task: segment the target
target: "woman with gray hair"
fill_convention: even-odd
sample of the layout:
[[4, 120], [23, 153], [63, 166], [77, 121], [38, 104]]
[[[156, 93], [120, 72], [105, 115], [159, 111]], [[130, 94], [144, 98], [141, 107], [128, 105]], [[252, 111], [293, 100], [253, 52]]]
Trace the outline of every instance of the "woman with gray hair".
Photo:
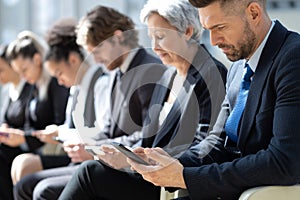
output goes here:
[[[206, 136], [207, 131], [211, 129], [210, 123], [214, 124], [222, 101], [225, 94], [224, 84], [226, 75], [226, 69], [223, 65], [212, 58], [209, 54], [200, 44], [201, 29], [197, 12], [186, 0], [149, 0], [141, 12], [141, 20], [147, 24], [149, 37], [151, 38], [153, 51], [158, 55], [164, 64], [172, 66], [164, 73], [151, 98], [149, 117], [144, 121], [143, 138], [140, 142], [141, 146], [134, 149], [137, 154], [143, 154], [144, 148], [161, 147], [174, 157], [180, 156], [193, 142], [197, 143]], [[69, 182], [61, 195], [59, 199], [133, 199], [154, 200], [160, 198], [160, 188], [144, 180], [143, 177], [133, 172], [118, 171], [121, 165], [123, 169], [130, 169], [124, 155], [112, 148], [104, 149], [106, 156], [112, 155], [110, 160], [104, 160], [109, 166], [97, 161], [89, 161], [82, 164]], [[123, 161], [123, 165], [119, 163]]]
[[164, 1], [156, 0], [149, 0], [142, 10], [140, 14], [140, 21], [147, 24], [148, 20], [151, 15], [156, 13], [166, 20], [170, 25], [177, 29], [178, 33], [185, 33], [189, 26], [193, 28], [193, 33], [191, 37], [194, 41], [198, 41], [201, 39], [202, 27], [199, 20], [198, 13], [197, 9], [190, 4], [187, 0], [162, 0]]

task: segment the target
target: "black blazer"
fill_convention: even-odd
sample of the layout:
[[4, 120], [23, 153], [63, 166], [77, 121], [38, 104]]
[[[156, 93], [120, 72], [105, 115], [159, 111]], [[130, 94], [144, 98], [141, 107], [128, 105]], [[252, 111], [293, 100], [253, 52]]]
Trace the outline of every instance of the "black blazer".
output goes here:
[[43, 145], [43, 143], [39, 141], [36, 137], [31, 137], [31, 132], [37, 130], [42, 130], [46, 128], [46, 126], [53, 124], [60, 125], [64, 123], [65, 119], [65, 111], [67, 103], [69, 93], [69, 89], [65, 88], [66, 87], [58, 85], [57, 79], [52, 77], [48, 86], [47, 94], [47, 98], [37, 101], [36, 107], [35, 111], [36, 119], [29, 117], [30, 125], [29, 124], [30, 129], [25, 131], [26, 144], [22, 145], [21, 147], [24, 151], [33, 150]]
[[172, 155], [176, 155], [187, 149], [195, 139], [200, 140], [207, 135], [207, 132], [210, 128], [210, 122], [214, 123], [222, 102], [225, 95], [225, 87], [224, 87], [227, 71], [223, 64], [213, 59], [203, 46], [199, 46], [197, 53], [188, 71], [188, 74], [181, 90], [169, 113], [160, 128], [158, 128], [158, 121], [161, 110], [169, 95], [170, 91], [176, 71], [174, 68], [169, 68], [164, 74], [162, 78], [155, 88], [152, 98], [150, 106], [151, 111], [148, 116], [144, 124], [142, 147], [162, 147]]
[[26, 82], [24, 85], [18, 98], [16, 101], [12, 101], [8, 95], [9, 94], [5, 94], [8, 96], [3, 96], [2, 102], [0, 124], [4, 123], [8, 124], [9, 127], [19, 129], [24, 129], [24, 125], [26, 120], [25, 113], [26, 108], [29, 101], [32, 97], [31, 94], [31, 90], [32, 86], [28, 83]]
[[118, 95], [114, 97], [115, 84], [117, 76], [116, 73], [112, 75], [110, 87], [112, 96], [111, 101], [111, 115], [110, 120], [106, 123], [103, 131], [94, 139], [98, 140], [97, 144], [105, 143], [109, 141], [108, 138], [110, 139], [119, 137], [119, 141], [125, 145], [132, 145], [140, 138], [131, 138], [127, 136], [141, 130], [143, 122], [146, 116], [153, 91], [156, 83], [161, 77], [166, 68], [159, 59], [147, 53], [145, 49], [140, 48], [131, 62], [127, 71], [122, 76], [120, 80], [120, 90]]
[[[277, 21], [268, 39], [261, 56], [251, 85], [247, 102], [239, 133], [239, 139], [237, 145], [240, 154], [233, 160], [232, 152], [227, 151], [222, 147], [223, 142], [219, 143], [208, 155], [201, 157], [193, 153], [187, 154], [181, 158], [181, 162], [186, 166], [191, 166], [184, 168], [184, 177], [191, 199], [215, 199], [220, 196], [223, 199], [238, 199], [238, 196], [246, 189], [257, 186], [270, 185], [292, 185], [300, 182], [300, 125], [299, 121], [300, 117], [300, 35], [289, 31]], [[231, 68], [237, 68], [239, 63], [235, 63]], [[208, 143], [207, 139], [202, 142]], [[203, 165], [211, 163], [210, 165]]]

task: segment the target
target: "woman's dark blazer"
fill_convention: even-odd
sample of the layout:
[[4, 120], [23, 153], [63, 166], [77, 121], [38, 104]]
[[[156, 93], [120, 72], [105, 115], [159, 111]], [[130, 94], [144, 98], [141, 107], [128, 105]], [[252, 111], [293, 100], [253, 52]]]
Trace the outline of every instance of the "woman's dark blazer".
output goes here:
[[47, 98], [37, 101], [36, 106], [35, 113], [36, 119], [33, 119], [29, 114], [30, 129], [25, 131], [26, 137], [26, 141], [27, 147], [23, 150], [33, 150], [42, 145], [43, 143], [39, 142], [36, 138], [30, 136], [32, 131], [38, 130], [42, 130], [46, 128], [46, 126], [53, 124], [60, 125], [64, 123], [65, 119], [65, 111], [69, 94], [69, 90], [63, 86], [59, 85], [56, 78], [52, 77], [48, 86]]
[[161, 80], [156, 87], [154, 91], [150, 105], [150, 109], [148, 117], [144, 124], [143, 135], [144, 133], [144, 138], [142, 142], [142, 147], [162, 147], [172, 155], [176, 155], [189, 147], [192, 142], [196, 142], [206, 136], [207, 132], [211, 129], [210, 123], [214, 123], [222, 102], [225, 95], [225, 83], [227, 71], [224, 65], [214, 59], [211, 56], [204, 47], [199, 45], [199, 48], [189, 69], [188, 74], [181, 90], [169, 113], [160, 128], [158, 126], [158, 121], [160, 112], [169, 95], [170, 91], [176, 71], [173, 67], [165, 72]]

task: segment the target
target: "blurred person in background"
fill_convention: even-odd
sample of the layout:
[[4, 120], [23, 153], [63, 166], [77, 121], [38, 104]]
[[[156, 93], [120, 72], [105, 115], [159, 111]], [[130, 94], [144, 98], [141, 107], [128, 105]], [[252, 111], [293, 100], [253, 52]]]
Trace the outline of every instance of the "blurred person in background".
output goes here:
[[[8, 126], [2, 126], [1, 131], [8, 133], [8, 137], [0, 137], [1, 147], [5, 145], [11, 148], [1, 148], [1, 155], [10, 155], [1, 164], [7, 163], [2, 171], [0, 172], [6, 175], [0, 175], [0, 179], [6, 183], [1, 184], [1, 187], [8, 187], [5, 189], [1, 189], [0, 196], [5, 195], [5, 199], [12, 199], [12, 181], [10, 175], [11, 164], [14, 158], [19, 154], [28, 152], [41, 153], [41, 147], [45, 144], [33, 135], [35, 131], [43, 129], [52, 124], [62, 124], [65, 119], [65, 110], [69, 91], [64, 87], [59, 86], [56, 79], [52, 78], [43, 68], [43, 60], [46, 47], [42, 47], [42, 43], [36, 35], [28, 31], [24, 31], [19, 34], [16, 40], [9, 44], [6, 53], [13, 69], [25, 80], [30, 84], [30, 99], [26, 103], [25, 116], [23, 121], [24, 125], [20, 127]], [[13, 155], [9, 152], [18, 152]], [[17, 119], [21, 120], [22, 118]]]
[[[84, 130], [89, 132], [98, 133], [101, 129], [98, 123], [101, 125], [109, 107], [109, 97], [108, 93], [109, 75], [103, 72], [102, 65], [96, 64], [92, 65], [85, 57], [84, 49], [76, 43], [76, 36], [75, 29], [77, 24], [76, 20], [70, 18], [66, 18], [57, 21], [47, 32], [46, 39], [49, 49], [45, 57], [45, 67], [53, 77], [57, 77], [59, 84], [73, 88], [72, 97], [69, 99], [67, 113], [66, 111], [67, 119], [64, 125], [60, 126], [53, 126], [35, 133], [36, 137], [47, 143], [57, 143], [52, 139], [57, 136], [64, 141], [63, 145], [66, 152], [71, 155], [76, 151], [76, 158], [68, 155], [42, 155], [24, 154], [19, 156], [14, 160], [14, 164], [12, 170], [12, 174], [20, 174], [16, 179], [16, 183], [24, 176], [38, 171], [42, 171], [28, 176], [17, 185], [16, 188], [26, 182], [26, 189], [22, 187], [23, 192], [31, 191], [42, 180], [51, 177], [55, 177], [46, 181], [52, 181], [54, 185], [59, 187], [61, 183], [64, 184], [64, 180], [62, 176], [72, 174], [76, 165], [85, 160], [93, 159], [92, 155], [83, 149], [84, 145], [78, 139], [76, 127], [74, 121], [83, 120], [84, 126], [90, 128]], [[38, 165], [39, 169], [32, 170], [32, 165]], [[77, 113], [77, 109], [81, 109], [83, 106], [83, 113]], [[25, 198], [17, 196], [16, 199]], [[91, 133], [88, 134], [92, 137]]]
[[[1, 128], [0, 141], [6, 141], [8, 136], [13, 137], [14, 135], [10, 135], [4, 131], [9, 127], [17, 129], [24, 130], [24, 127], [26, 119], [26, 112], [28, 108], [28, 103], [32, 96], [31, 91], [32, 86], [20, 77], [18, 73], [13, 70], [8, 60], [6, 51], [7, 49], [7, 45], [1, 46], [0, 53], [0, 82], [2, 86], [1, 90], [1, 109], [0, 118]], [[23, 148], [6, 145], [4, 142], [0, 144], [0, 182], [1, 188], [0, 195], [0, 199], [12, 199], [11, 193], [12, 187], [11, 177], [9, 172], [12, 164], [13, 159], [18, 155], [24, 152]]]

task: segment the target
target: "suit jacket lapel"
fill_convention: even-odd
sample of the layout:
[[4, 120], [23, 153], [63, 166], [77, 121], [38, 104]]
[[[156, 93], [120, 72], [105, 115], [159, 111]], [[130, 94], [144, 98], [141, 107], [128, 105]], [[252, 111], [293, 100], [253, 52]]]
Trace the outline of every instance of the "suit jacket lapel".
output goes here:
[[162, 107], [169, 93], [172, 81], [175, 75], [175, 71], [172, 67], [163, 74], [162, 78], [158, 81], [153, 93], [149, 107], [148, 114], [143, 124], [143, 136], [142, 147], [151, 147], [153, 143], [155, 137], [158, 131], [159, 127], [159, 116], [162, 109]]
[[160, 130], [158, 131], [157, 136], [154, 141], [153, 143], [153, 147], [164, 147], [170, 143], [172, 143], [172, 141], [171, 141], [177, 134], [176, 135], [177, 130], [180, 125], [180, 119], [184, 114], [185, 113], [188, 102], [192, 95], [195, 84], [192, 84], [185, 82], [185, 85], [181, 90], [173, 106], [162, 125]]
[[[140, 65], [141, 61], [143, 60], [146, 55], [146, 51], [143, 49], [139, 49], [138, 51], [131, 62], [127, 70], [124, 74], [120, 80], [120, 88], [118, 89], [116, 87], [116, 82], [114, 81], [112, 88], [112, 93], [111, 103], [112, 101], [111, 110], [111, 115], [113, 119], [111, 122], [111, 129], [110, 134], [114, 134], [116, 126], [118, 123], [120, 116], [122, 107], [126, 100], [127, 95], [131, 95], [128, 92], [129, 89], [133, 79], [137, 76], [136, 71], [132, 70], [130, 73], [126, 73], [128, 72], [132, 69]], [[116, 99], [113, 94], [114, 90], [119, 90], [118, 94]], [[116, 78], [116, 72], [114, 78], [113, 80], [117, 79]], [[113, 135], [110, 136], [113, 137]]]
[[206, 67], [204, 65], [209, 55], [208, 56], [207, 52], [200, 46], [189, 69], [187, 77], [181, 90], [170, 112], [161, 127], [153, 143], [153, 147], [160, 146], [158, 147], [163, 147], [170, 143], [172, 138], [176, 137], [176, 132], [180, 125], [180, 119], [183, 115], [186, 109], [188, 101], [191, 97], [193, 93], [195, 86], [201, 77], [201, 74], [205, 74], [209, 69]]
[[248, 97], [245, 108], [243, 117], [241, 122], [240, 133], [238, 144], [239, 147], [244, 147], [248, 137], [254, 124], [255, 116], [257, 114], [260, 98], [262, 94], [265, 84], [268, 79], [268, 75], [272, 67], [274, 59], [279, 51], [281, 46], [284, 41], [287, 30], [277, 21], [269, 37], [262, 53], [250, 87]]

